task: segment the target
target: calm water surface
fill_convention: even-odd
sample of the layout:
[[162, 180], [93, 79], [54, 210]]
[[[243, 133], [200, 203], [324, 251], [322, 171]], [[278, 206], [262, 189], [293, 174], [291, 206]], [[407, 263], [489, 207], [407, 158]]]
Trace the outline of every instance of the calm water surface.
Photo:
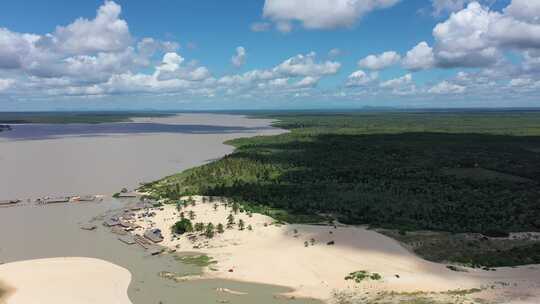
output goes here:
[[48, 196], [90, 194], [111, 194], [124, 187], [135, 188], [142, 182], [149, 182], [207, 162], [232, 152], [233, 148], [222, 143], [229, 139], [249, 136], [277, 134], [283, 131], [269, 126], [270, 120], [250, 119], [242, 116], [214, 114], [184, 114], [170, 117], [139, 119], [132, 123], [85, 124], [42, 124], [14, 125], [12, 131], [0, 132], [0, 199], [29, 198]]

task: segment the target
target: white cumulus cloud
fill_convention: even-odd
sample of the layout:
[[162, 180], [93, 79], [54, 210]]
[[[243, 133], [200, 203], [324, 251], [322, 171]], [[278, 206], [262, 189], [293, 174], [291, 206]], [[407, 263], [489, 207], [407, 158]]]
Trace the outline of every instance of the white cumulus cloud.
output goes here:
[[460, 85], [451, 83], [447, 81], [442, 81], [429, 89], [428, 92], [434, 94], [459, 94], [465, 92], [466, 88], [465, 86]]
[[[263, 16], [278, 23], [283, 22], [289, 23], [293, 21], [300, 22], [306, 29], [327, 29], [351, 26], [364, 15], [374, 10], [386, 8], [393, 6], [400, 0], [265, 0], [263, 12]], [[287, 29], [282, 24], [281, 29]]]
[[376, 72], [369, 74], [365, 72], [362, 70], [357, 70], [349, 75], [347, 79], [346, 86], [350, 87], [359, 86], [363, 86], [373, 82], [374, 81], [378, 79], [378, 75]]
[[236, 54], [232, 56], [231, 61], [232, 64], [236, 67], [240, 67], [244, 65], [246, 61], [247, 54], [245, 48], [241, 46], [240, 46], [236, 48]]
[[397, 53], [393, 51], [388, 51], [381, 54], [375, 55], [370, 55], [362, 59], [358, 63], [359, 67], [368, 69], [373, 70], [381, 70], [391, 66], [397, 63], [401, 60], [401, 56]]
[[415, 71], [420, 70], [432, 68], [435, 64], [435, 60], [433, 50], [427, 43], [426, 41], [421, 42], [408, 52], [402, 62], [402, 65], [407, 69]]

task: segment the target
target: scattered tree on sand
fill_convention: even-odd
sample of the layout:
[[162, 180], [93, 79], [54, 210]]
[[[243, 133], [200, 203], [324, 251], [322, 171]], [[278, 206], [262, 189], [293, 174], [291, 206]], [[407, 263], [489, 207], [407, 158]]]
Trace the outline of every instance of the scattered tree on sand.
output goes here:
[[238, 204], [239, 203], [234, 202], [232, 205], [232, 209], [234, 213], [234, 214], [238, 214], [240, 208]]
[[218, 224], [216, 229], [219, 234], [225, 233], [224, 232], [224, 228], [223, 224], [220, 223]]
[[183, 218], [182, 219], [174, 224], [172, 228], [174, 233], [179, 234], [184, 234], [184, 233], [193, 231], [193, 227], [191, 222], [189, 219]]
[[315, 244], [315, 240], [316, 239], [312, 238], [310, 240], [311, 245], [313, 246]]
[[181, 203], [179, 202], [177, 202], [176, 205], [176, 209], [179, 213], [182, 207]]
[[196, 216], [195, 217], [195, 212], [192, 210], [191, 210], [188, 212], [190, 220], [194, 220]]
[[232, 228], [235, 223], [234, 220], [234, 216], [232, 214], [228, 214], [230, 215], [227, 218], [227, 227], [228, 229]]
[[308, 241], [305, 241], [304, 244], [305, 247], [308, 247], [309, 245]]
[[196, 201], [191, 197], [190, 196], [189, 201], [191, 205], [192, 206], [196, 206]]
[[208, 225], [206, 227], [205, 236], [208, 238], [213, 238], [214, 236], [214, 225], [212, 223], [208, 223]]
[[194, 229], [195, 227], [195, 231], [200, 232], [202, 232], [205, 228], [205, 224], [201, 222], [197, 223], [196, 222]]
[[217, 211], [218, 207], [218, 205], [216, 202], [213, 206], [214, 211]]
[[179, 215], [182, 220], [183, 218], [184, 220], [185, 216], [184, 212], [180, 212], [180, 215]]
[[250, 231], [254, 230], [253, 229], [251, 224], [249, 225], [248, 225], [247, 229]]
[[245, 226], [245, 224], [243, 220], [241, 218], [238, 223], [239, 230], [244, 230]]

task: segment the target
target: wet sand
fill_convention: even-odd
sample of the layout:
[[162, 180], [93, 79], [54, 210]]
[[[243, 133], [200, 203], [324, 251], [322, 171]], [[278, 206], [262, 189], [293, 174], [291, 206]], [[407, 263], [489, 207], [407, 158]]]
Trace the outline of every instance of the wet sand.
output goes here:
[[0, 133], [0, 199], [31, 198], [48, 195], [109, 194], [119, 191], [122, 187], [135, 188], [142, 182], [149, 182], [213, 160], [233, 151], [233, 147], [222, 144], [229, 139], [249, 136], [277, 134], [284, 131], [269, 127], [270, 120], [252, 119], [235, 115], [209, 114], [181, 114], [171, 117], [134, 119], [134, 123], [101, 124], [97, 125], [33, 125], [13, 126], [13, 131]]

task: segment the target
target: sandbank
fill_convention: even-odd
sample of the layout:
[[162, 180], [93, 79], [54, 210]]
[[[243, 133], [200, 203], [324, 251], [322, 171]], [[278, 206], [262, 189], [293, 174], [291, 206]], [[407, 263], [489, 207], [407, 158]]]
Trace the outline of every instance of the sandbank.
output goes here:
[[129, 271], [123, 268], [102, 260], [87, 258], [70, 257], [68, 258], [54, 258], [30, 260], [10, 263], [0, 265], [0, 280], [9, 291], [2, 300], [7, 304], [28, 304], [32, 303], [55, 304], [100, 304], [104, 303], [119, 304], [131, 304], [127, 294], [127, 290], [132, 276]]
[[[466, 273], [449, 270], [445, 265], [426, 261], [413, 254], [394, 240], [367, 228], [342, 225], [334, 226], [312, 225], [280, 225], [271, 218], [260, 214], [234, 213], [231, 207], [219, 202], [216, 211], [213, 202], [202, 203], [202, 197], [194, 197], [197, 205], [184, 207], [179, 212], [176, 206], [166, 205], [160, 210], [154, 208], [155, 216], [138, 218], [137, 223], [142, 226], [141, 231], [147, 228], [161, 228], [164, 238], [162, 245], [178, 251], [193, 251], [206, 254], [218, 261], [206, 271], [205, 277], [220, 278], [285, 286], [295, 289], [287, 296], [304, 297], [328, 300], [336, 290], [376, 294], [378, 292], [445, 292], [452, 290], [482, 289], [478, 296], [486, 299], [499, 300], [511, 296], [527, 295], [525, 303], [540, 303], [540, 267], [534, 265], [512, 268], [498, 268], [495, 272], [468, 268]], [[239, 230], [237, 225], [221, 234], [217, 233], [211, 240], [197, 232], [191, 239], [186, 236], [174, 237], [170, 228], [179, 218], [181, 211], [186, 218], [191, 210], [195, 212], [194, 223], [200, 222], [226, 225], [228, 215], [233, 213], [236, 223], [241, 219], [253, 230]], [[366, 280], [359, 283], [344, 279], [349, 273], [362, 270], [380, 274], [382, 280]]]

